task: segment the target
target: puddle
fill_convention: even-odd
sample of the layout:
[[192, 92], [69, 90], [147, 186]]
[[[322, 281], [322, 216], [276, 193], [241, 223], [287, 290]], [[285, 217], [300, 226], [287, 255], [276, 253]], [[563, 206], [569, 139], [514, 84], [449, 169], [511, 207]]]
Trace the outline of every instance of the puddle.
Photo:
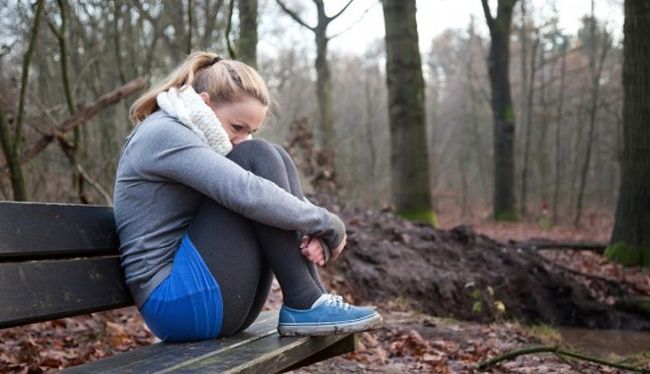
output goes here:
[[605, 357], [611, 354], [615, 354], [621, 356], [627, 356], [650, 351], [650, 332], [645, 332], [618, 330], [604, 330], [569, 327], [556, 327], [565, 343], [584, 353], [601, 357]]

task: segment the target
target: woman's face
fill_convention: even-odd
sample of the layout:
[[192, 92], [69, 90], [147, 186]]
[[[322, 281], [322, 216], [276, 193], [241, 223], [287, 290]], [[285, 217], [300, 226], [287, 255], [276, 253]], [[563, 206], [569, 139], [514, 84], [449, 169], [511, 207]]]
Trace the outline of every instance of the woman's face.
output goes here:
[[234, 146], [246, 140], [248, 135], [252, 134], [258, 130], [266, 117], [267, 111], [267, 107], [257, 100], [250, 97], [245, 97], [241, 100], [230, 103], [225, 103], [216, 105], [212, 105], [207, 94], [208, 93], [200, 93], [210, 108], [214, 111], [228, 135], [231, 142]]

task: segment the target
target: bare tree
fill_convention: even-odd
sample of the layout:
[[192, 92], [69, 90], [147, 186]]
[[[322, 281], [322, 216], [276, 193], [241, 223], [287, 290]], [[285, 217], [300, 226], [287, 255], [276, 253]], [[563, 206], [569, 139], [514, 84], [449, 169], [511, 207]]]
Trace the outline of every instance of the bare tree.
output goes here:
[[383, 0], [386, 48], [386, 70], [389, 93], [389, 108], [391, 143], [391, 167], [393, 200], [398, 213], [408, 218], [426, 220], [435, 223], [435, 217], [432, 212], [428, 154], [426, 136], [424, 101], [424, 85], [418, 41], [415, 0]]
[[517, 0], [499, 0], [496, 17], [493, 17], [487, 0], [481, 0], [487, 24], [490, 31], [491, 41], [490, 50], [488, 58], [488, 70], [492, 92], [492, 105], [494, 121], [494, 186], [493, 217], [498, 220], [516, 218], [515, 207], [514, 180], [515, 167], [514, 160], [514, 153], [515, 117], [510, 90], [509, 71], [510, 54], [509, 47], [513, 9]]
[[39, 30], [41, 17], [44, 6], [44, 0], [39, 0], [36, 5], [35, 13], [30, 37], [26, 53], [23, 58], [20, 92], [17, 114], [13, 126], [14, 127], [13, 136], [10, 135], [10, 126], [0, 104], [0, 140], [5, 158], [8, 165], [12, 187], [13, 195], [13, 199], [17, 201], [23, 201], [28, 199], [23, 171], [19, 159], [23, 144], [22, 131], [25, 115], [25, 99], [28, 87], [29, 69]]
[[567, 37], [562, 37], [561, 54], [561, 63], [560, 84], [557, 104], [556, 107], [557, 112], [556, 116], [555, 139], [555, 172], [552, 208], [552, 220], [553, 224], [557, 224], [558, 221], [560, 193], [560, 185], [563, 173], [562, 172], [562, 136], [563, 114], [565, 87], [566, 71], [566, 65], [568, 44]]
[[331, 151], [335, 149], [335, 141], [336, 137], [333, 118], [332, 99], [331, 77], [329, 65], [327, 57], [328, 49], [328, 44], [331, 38], [327, 34], [327, 30], [330, 23], [339, 17], [352, 4], [354, 0], [349, 0], [337, 13], [332, 16], [327, 16], [325, 12], [325, 5], [324, 0], [313, 0], [317, 11], [317, 22], [316, 26], [311, 26], [306, 23], [299, 14], [288, 7], [283, 0], [276, 0], [277, 4], [296, 22], [300, 25], [314, 33], [317, 50], [315, 65], [317, 73], [317, 94], [319, 106], [319, 122], [314, 131], [317, 144], [320, 148]]
[[624, 6], [625, 17], [624, 34], [623, 85], [624, 90], [623, 107], [623, 125], [624, 145], [621, 157], [622, 175], [613, 233], [611, 239], [611, 245], [605, 253], [608, 257], [624, 264], [650, 266], [650, 188], [650, 105], [650, 71], [648, 67], [650, 60], [650, 40], [647, 36], [650, 32], [650, 19], [647, 2], [643, 0], [626, 0]]
[[612, 41], [606, 31], [603, 34], [602, 42], [603, 44], [600, 51], [600, 56], [597, 56], [596, 23], [595, 12], [595, 5], [594, 0], [592, 0], [591, 5], [590, 36], [590, 44], [589, 67], [591, 87], [591, 95], [589, 109], [589, 127], [586, 142], [586, 153], [580, 176], [580, 181], [577, 198], [576, 213], [574, 220], [574, 225], [579, 227], [583, 209], [583, 202], [587, 176], [590, 164], [596, 126], [596, 122], [599, 103], [600, 83], [605, 60]]
[[258, 37], [257, 28], [258, 6], [258, 0], [238, 0], [239, 22], [239, 30], [240, 28], [238, 47], [240, 59], [244, 62], [253, 67], [257, 67], [257, 49]]
[[[531, 143], [532, 123], [532, 119], [535, 88], [535, 79], [537, 71], [537, 51], [540, 41], [539, 31], [537, 29], [530, 57], [530, 75], [525, 77], [524, 92], [526, 97], [524, 106], [526, 115], [524, 124], [525, 136], [523, 164], [521, 168], [522, 172], [521, 178], [520, 213], [522, 217], [527, 216], [527, 203], [529, 163], [529, 159]], [[526, 64], [525, 54], [522, 52], [522, 65], [525, 66]]]

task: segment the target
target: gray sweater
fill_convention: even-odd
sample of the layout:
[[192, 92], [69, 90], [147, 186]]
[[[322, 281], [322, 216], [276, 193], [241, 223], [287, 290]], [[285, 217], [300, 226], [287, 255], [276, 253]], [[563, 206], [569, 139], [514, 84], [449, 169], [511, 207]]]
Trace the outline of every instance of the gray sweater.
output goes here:
[[222, 205], [248, 218], [279, 228], [320, 236], [330, 248], [335, 248], [342, 240], [346, 228], [337, 216], [306, 201], [302, 201], [271, 182], [255, 175], [209, 148], [196, 134], [163, 111], [158, 111], [149, 116], [132, 131], [123, 147], [118, 166], [114, 194], [114, 214], [120, 242], [121, 259], [127, 285], [137, 305], [141, 307], [149, 295], [170, 273], [176, 249], [199, 207], [203, 197], [207, 196]]

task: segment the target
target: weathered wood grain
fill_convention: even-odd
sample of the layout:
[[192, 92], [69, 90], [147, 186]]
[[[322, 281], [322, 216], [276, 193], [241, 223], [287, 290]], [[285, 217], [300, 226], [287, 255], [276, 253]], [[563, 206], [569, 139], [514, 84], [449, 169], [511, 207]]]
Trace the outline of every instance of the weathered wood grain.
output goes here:
[[204, 373], [276, 373], [301, 361], [316, 353], [321, 351], [345, 338], [345, 335], [337, 335], [313, 337], [281, 337], [275, 333], [266, 337], [242, 346], [235, 350], [231, 350], [188, 365], [179, 366], [173, 369], [183, 372]]
[[0, 261], [6, 260], [69, 257], [81, 255], [94, 256], [104, 256], [110, 254], [117, 254], [119, 242], [115, 228], [112, 208], [105, 206], [91, 206], [85, 205], [0, 202]]
[[103, 310], [111, 309], [134, 304], [126, 288], [118, 256], [99, 258], [17, 262], [13, 263], [0, 263], [0, 328], [13, 326]]
[[277, 312], [262, 312], [253, 325], [243, 332], [233, 337], [186, 343], [159, 343], [80, 366], [67, 369], [63, 373], [133, 373], [142, 374], [163, 372], [217, 355], [229, 350], [235, 350], [244, 345], [267, 336], [276, 333], [278, 316]]

